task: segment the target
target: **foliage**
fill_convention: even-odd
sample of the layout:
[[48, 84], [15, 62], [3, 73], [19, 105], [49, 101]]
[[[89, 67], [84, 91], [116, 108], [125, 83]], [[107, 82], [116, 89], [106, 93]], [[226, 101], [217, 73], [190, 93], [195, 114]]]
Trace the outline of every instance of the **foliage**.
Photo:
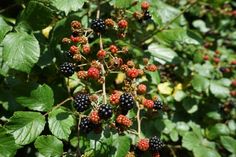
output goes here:
[[[160, 151], [160, 156], [203, 157], [234, 157], [236, 153], [236, 121], [236, 98], [236, 69], [236, 20], [236, 3], [232, 0], [221, 0], [217, 1], [205, 0], [183, 0], [179, 1], [169, 0], [149, 0], [151, 20], [137, 20], [132, 14], [137, 11], [141, 11], [140, 4], [144, 1], [120, 0], [20, 0], [9, 1], [5, 0], [5, 5], [0, 7], [0, 137], [0, 156], [8, 157], [15, 156], [77, 156], [81, 153], [85, 156], [107, 156], [118, 157], [133, 156], [139, 138], [147, 138], [158, 135], [166, 146]], [[123, 32], [116, 27], [115, 31], [108, 29], [102, 36], [104, 50], [113, 44], [120, 48], [128, 48], [128, 53], [122, 56], [125, 61], [131, 60], [141, 69], [145, 69], [144, 59], [149, 58], [148, 63], [158, 65], [158, 70], [154, 72], [146, 70], [144, 76], [133, 81], [138, 84], [146, 84], [148, 91], [145, 96], [150, 99], [159, 98], [164, 104], [162, 111], [154, 111], [144, 108], [137, 108], [130, 110], [127, 117], [133, 120], [132, 128], [122, 132], [113, 129], [111, 125], [115, 122], [115, 117], [112, 118], [99, 134], [93, 131], [87, 134], [80, 133], [78, 129], [82, 115], [89, 115], [87, 110], [84, 114], [78, 113], [73, 105], [73, 96], [80, 91], [87, 91], [98, 96], [97, 102], [103, 102], [104, 94], [98, 93], [101, 86], [98, 82], [103, 80], [88, 80], [78, 79], [76, 74], [66, 79], [59, 71], [60, 65], [65, 62], [65, 51], [71, 47], [61, 41], [71, 35], [71, 21], [78, 20], [88, 31], [92, 21], [97, 15], [97, 10], [100, 10], [100, 17], [104, 19], [111, 18], [115, 21], [119, 21], [121, 17], [128, 20], [128, 28]], [[106, 86], [105, 95], [108, 96], [125, 82], [125, 72], [118, 71], [106, 77]], [[93, 33], [88, 39], [93, 53], [87, 57], [94, 57], [101, 43], [97, 34]], [[121, 37], [125, 33], [125, 38], [117, 38], [117, 31]], [[138, 112], [141, 117], [141, 122], [136, 117]], [[151, 153], [147, 153], [143, 156], [151, 156]]]

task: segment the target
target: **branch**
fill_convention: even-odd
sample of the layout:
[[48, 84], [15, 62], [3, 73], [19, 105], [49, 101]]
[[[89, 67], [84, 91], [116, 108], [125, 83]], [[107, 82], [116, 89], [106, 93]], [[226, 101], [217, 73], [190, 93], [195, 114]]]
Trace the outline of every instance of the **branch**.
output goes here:
[[59, 108], [61, 106], [67, 102], [73, 100], [73, 98], [71, 97], [68, 98], [58, 104], [54, 107], [52, 108], [53, 109], [48, 112], [44, 114], [44, 116], [48, 115], [48, 113], [55, 109]]
[[78, 124], [78, 128], [77, 126], [78, 130], [77, 133], [78, 141], [77, 150], [76, 157], [81, 157], [81, 153], [79, 143], [80, 139], [79, 141], [80, 133], [80, 129], [79, 125], [81, 120], [81, 115], [79, 118]]

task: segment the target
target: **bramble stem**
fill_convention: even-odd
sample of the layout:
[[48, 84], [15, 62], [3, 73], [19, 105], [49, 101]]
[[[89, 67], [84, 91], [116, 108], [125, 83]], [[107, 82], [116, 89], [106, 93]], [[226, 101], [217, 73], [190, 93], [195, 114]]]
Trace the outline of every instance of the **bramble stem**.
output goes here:
[[44, 116], [48, 115], [48, 113], [54, 109], [57, 109], [58, 108], [67, 102], [73, 100], [73, 98], [71, 97], [68, 98], [58, 104], [54, 107], [52, 108], [53, 109], [48, 112], [44, 114]]

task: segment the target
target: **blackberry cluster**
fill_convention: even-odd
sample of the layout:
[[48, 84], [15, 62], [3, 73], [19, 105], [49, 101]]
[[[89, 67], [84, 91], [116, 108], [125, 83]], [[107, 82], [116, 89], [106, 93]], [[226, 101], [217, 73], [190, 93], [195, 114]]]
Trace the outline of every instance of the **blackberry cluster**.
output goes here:
[[156, 100], [154, 103], [154, 104], [153, 108], [157, 110], [160, 109], [162, 109], [163, 105], [161, 101], [160, 100]]
[[76, 96], [74, 101], [74, 105], [78, 112], [82, 112], [88, 109], [91, 104], [91, 102], [88, 95], [86, 94], [80, 94]]
[[93, 130], [93, 124], [89, 119], [88, 117], [83, 117], [81, 120], [80, 124], [79, 125], [81, 131], [85, 133], [87, 133]]
[[75, 68], [73, 63], [65, 62], [61, 65], [60, 64], [60, 68], [59, 68], [61, 73], [65, 76], [68, 77], [73, 75], [75, 71]]
[[157, 152], [164, 146], [163, 143], [158, 137], [154, 136], [155, 137], [151, 137], [149, 140], [149, 144], [150, 148], [153, 152]]
[[131, 94], [125, 93], [120, 96], [120, 101], [119, 99], [120, 103], [120, 105], [122, 112], [127, 114], [128, 110], [132, 109], [135, 103], [133, 98]]
[[152, 16], [150, 15], [149, 11], [145, 11], [143, 15], [143, 20], [147, 20], [151, 19]]
[[100, 33], [104, 32], [106, 28], [105, 23], [102, 19], [94, 19], [93, 21], [92, 19], [91, 27], [95, 32]]
[[101, 119], [105, 119], [105, 120], [109, 119], [112, 115], [112, 109], [110, 105], [106, 104], [103, 104], [99, 107], [98, 114]]

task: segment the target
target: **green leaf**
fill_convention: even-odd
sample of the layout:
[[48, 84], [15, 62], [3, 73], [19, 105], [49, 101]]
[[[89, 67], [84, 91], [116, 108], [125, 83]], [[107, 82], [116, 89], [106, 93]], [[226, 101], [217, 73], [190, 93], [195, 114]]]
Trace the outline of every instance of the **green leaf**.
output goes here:
[[206, 147], [203, 146], [199, 147], [195, 147], [193, 150], [194, 156], [199, 157], [221, 157], [219, 153], [214, 149], [213, 149]]
[[0, 74], [4, 76], [7, 76], [8, 70], [9, 72], [9, 67], [5, 64], [4, 64], [2, 56], [3, 56], [3, 49], [4, 48], [0, 47]]
[[53, 6], [54, 6], [59, 10], [63, 11], [67, 14], [66, 15], [70, 12], [73, 11], [77, 11], [82, 8], [86, 0], [52, 0], [52, 2]]
[[194, 71], [198, 72], [198, 74], [205, 77], [210, 78], [212, 77], [212, 72], [214, 71], [214, 67], [208, 62], [206, 62], [206, 63], [202, 65], [198, 64], [195, 64], [193, 68], [195, 68], [192, 70], [196, 70]]
[[221, 84], [221, 82], [217, 81], [211, 81], [210, 86], [210, 90], [213, 95], [218, 98], [225, 98], [229, 96], [229, 88], [226, 87]]
[[210, 127], [206, 130], [206, 136], [210, 139], [212, 140], [213, 139], [217, 138], [221, 135], [228, 135], [230, 132], [229, 127], [228, 129], [227, 125], [220, 123], [218, 123]]
[[113, 140], [112, 147], [113, 145], [116, 149], [115, 153], [111, 156], [114, 157], [122, 157], [126, 156], [126, 155], [128, 152], [130, 148], [130, 141], [129, 137], [125, 136], [119, 136], [114, 139], [116, 140]]
[[226, 149], [233, 154], [236, 154], [236, 148], [235, 150], [236, 146], [236, 140], [233, 138], [229, 136], [221, 136], [220, 139], [221, 142], [225, 149]]
[[49, 128], [53, 135], [54, 135], [60, 139], [68, 140], [68, 138], [71, 133], [71, 129], [75, 124], [75, 120], [73, 116], [65, 109], [61, 107], [61, 108], [56, 109], [49, 113], [49, 114], [48, 118]]
[[20, 19], [21, 21], [25, 21], [35, 30], [39, 30], [44, 28], [48, 26], [51, 22], [53, 18], [53, 11], [51, 7], [49, 7], [50, 3], [49, 1], [39, 0], [30, 0], [28, 4], [26, 8], [27, 9], [24, 9], [22, 14], [21, 15]]
[[198, 101], [195, 99], [190, 97], [186, 97], [183, 101], [182, 106], [183, 104], [184, 109], [190, 114], [191, 114], [197, 111], [198, 109]]
[[176, 129], [173, 129], [170, 133], [170, 137], [172, 141], [177, 142], [179, 138], [178, 137], [178, 131], [177, 133]]
[[209, 86], [210, 82], [208, 79], [200, 75], [195, 75], [192, 80], [191, 83], [194, 89], [199, 92], [205, 91]]
[[52, 89], [48, 86], [45, 84], [41, 85], [39, 85], [36, 89], [31, 91], [31, 96], [29, 97], [18, 97], [17, 100], [18, 103], [22, 104], [22, 106], [28, 107], [30, 109], [40, 111], [49, 111], [52, 107], [54, 102], [53, 93]]
[[63, 145], [62, 141], [59, 140], [55, 137], [51, 135], [46, 136], [42, 135], [44, 136], [39, 136], [36, 140], [34, 144], [37, 149], [38, 149], [40, 153], [46, 157], [58, 157], [62, 156], [63, 150]]
[[186, 21], [184, 17], [182, 16], [181, 16], [176, 19], [175, 18], [180, 14], [180, 10], [176, 9], [176, 8], [166, 4], [167, 3], [165, 3], [161, 1], [152, 0], [152, 3], [150, 4], [154, 5], [150, 8], [152, 13], [158, 14], [161, 18], [162, 23], [163, 25], [173, 20], [174, 18], [175, 20], [171, 25], [170, 27], [177, 27], [182, 26], [186, 24]]
[[21, 145], [25, 145], [30, 143], [36, 139], [41, 133], [43, 131], [45, 124], [45, 118], [41, 114], [36, 112], [22, 111], [18, 111], [14, 113], [14, 114], [6, 125], [6, 127], [9, 133], [13, 134], [16, 143]]
[[201, 138], [198, 137], [200, 136], [198, 136], [193, 132], [186, 132], [188, 133], [184, 134], [182, 141], [182, 146], [189, 150], [193, 150], [195, 147], [199, 146], [201, 142]]
[[121, 8], [127, 8], [132, 5], [130, 4], [134, 1], [130, 0], [113, 0], [109, 3], [112, 5], [114, 5], [114, 7]]
[[0, 44], [6, 34], [8, 32], [13, 28], [7, 24], [1, 16], [0, 17], [0, 29], [1, 27], [0, 32]]
[[34, 36], [23, 32], [17, 32], [15, 33], [9, 33], [4, 39], [2, 43], [3, 45], [3, 59], [6, 64], [11, 68], [25, 72], [29, 73], [36, 62], [38, 61], [40, 53], [39, 43], [38, 42]]
[[171, 63], [175, 61], [174, 60], [178, 57], [176, 53], [176, 51], [175, 53], [172, 49], [166, 48], [161, 46], [156, 43], [152, 43], [154, 44], [149, 45], [148, 50], [151, 54], [151, 55], [155, 57], [155, 59], [161, 63], [163, 63], [163, 64], [167, 62]]
[[16, 151], [18, 148], [18, 147], [15, 143], [15, 141], [12, 135], [7, 133], [1, 126], [0, 129], [0, 156], [3, 157], [11, 157], [15, 156]]
[[202, 20], [198, 19], [200, 20], [197, 20], [193, 21], [193, 25], [194, 27], [199, 29], [201, 32], [205, 33], [209, 31], [210, 30], [207, 26], [206, 28], [206, 23]]
[[162, 44], [170, 46], [176, 43], [177, 42], [181, 44], [189, 44], [198, 45], [202, 42], [199, 36], [198, 36], [193, 32], [184, 30], [183, 28], [178, 28], [176, 29], [165, 30], [160, 32], [156, 35], [156, 36], [159, 42]]

